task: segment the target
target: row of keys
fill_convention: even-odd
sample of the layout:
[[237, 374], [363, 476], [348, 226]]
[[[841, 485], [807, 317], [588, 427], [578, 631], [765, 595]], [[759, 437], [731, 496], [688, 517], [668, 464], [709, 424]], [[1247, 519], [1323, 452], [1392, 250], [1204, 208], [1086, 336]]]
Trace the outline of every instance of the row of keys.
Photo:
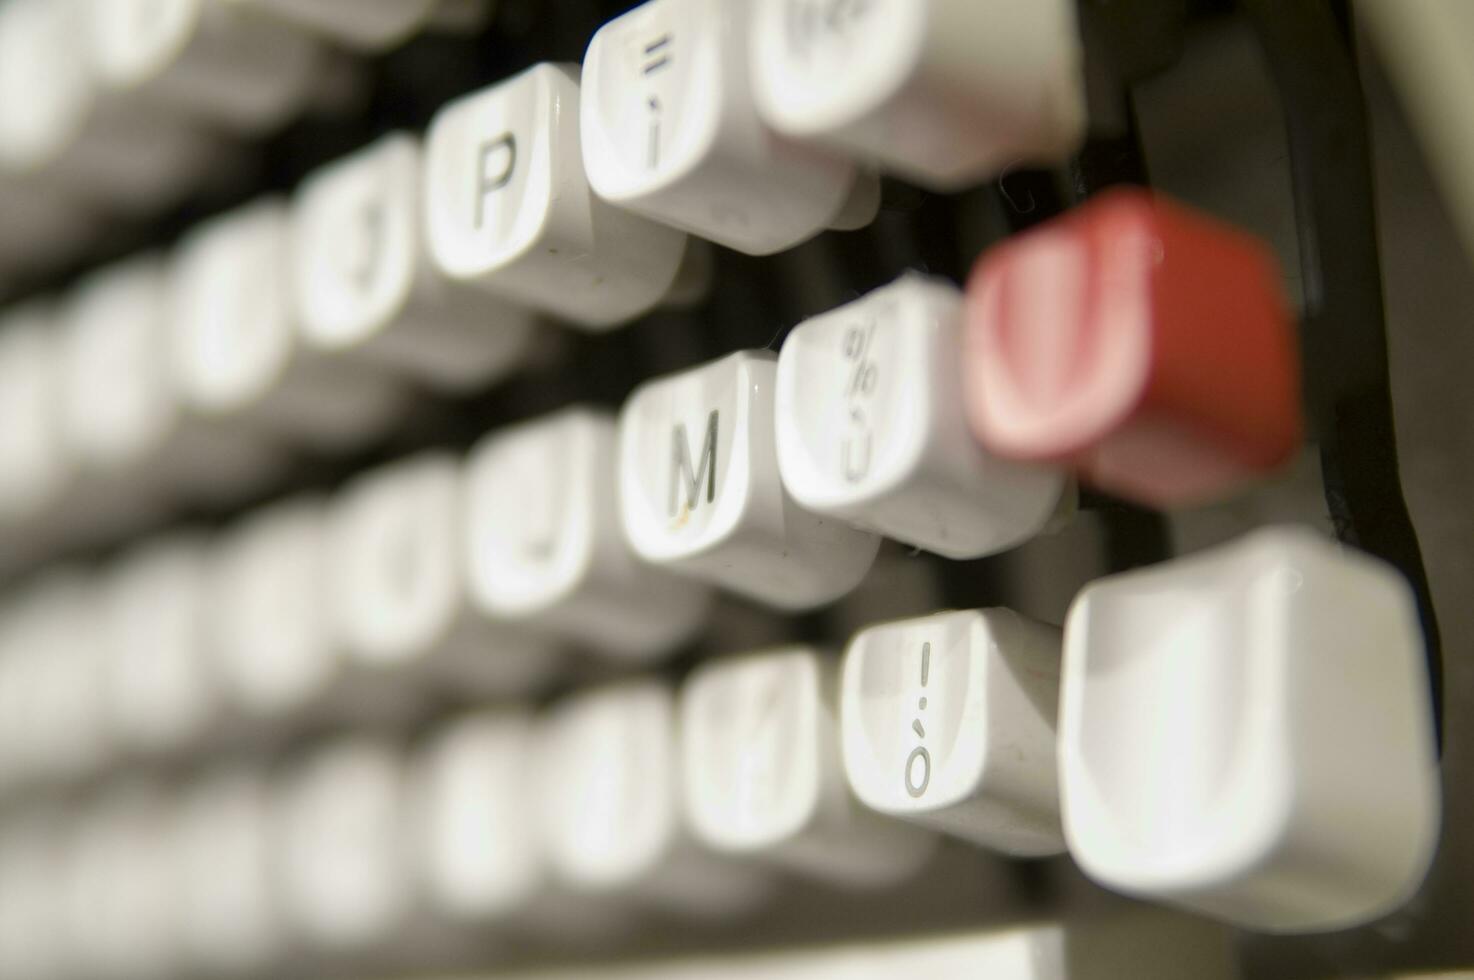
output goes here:
[[[816, 605], [846, 590], [865, 569], [867, 539], [840, 525], [856, 525], [949, 557], [978, 557], [1012, 547], [1053, 521], [1065, 495], [1064, 469], [1124, 496], [1169, 507], [1224, 496], [1293, 456], [1301, 434], [1296, 342], [1271, 262], [1251, 239], [1145, 192], [1122, 190], [985, 252], [966, 294], [913, 274], [794, 329], [777, 359], [751, 352], [643, 386], [629, 400], [620, 452], [623, 520], [636, 550], [650, 561], [712, 566], [722, 584], [789, 607]], [[157, 506], [163, 484], [229, 494], [259, 486], [281, 467], [284, 445], [319, 449], [356, 444], [387, 426], [414, 384], [454, 391], [496, 378], [515, 367], [538, 331], [522, 302], [548, 290], [570, 303], [658, 302], [667, 279], [640, 279], [642, 296], [614, 289], [618, 269], [571, 240], [509, 257], [491, 277], [519, 283], [497, 297], [439, 275], [418, 219], [419, 148], [412, 136], [393, 135], [307, 181], [292, 208], [266, 201], [207, 224], [183, 240], [167, 277], [156, 262], [140, 259], [85, 282], [68, 307], [60, 337], [36, 308], [15, 313], [0, 339], [0, 390], [9, 410], [0, 415], [0, 512], [17, 523], [61, 497], [68, 474], [111, 476]], [[811, 566], [822, 582], [795, 582], [773, 563], [780, 537], [789, 550], [784, 567]], [[560, 248], [575, 257], [582, 279], [566, 280]], [[646, 262], [656, 253], [643, 246], [611, 250]], [[563, 85], [568, 77], [548, 68], [542, 80]], [[682, 250], [665, 255], [675, 276]]]
[[[1438, 838], [1439, 792], [1424, 647], [1408, 585], [1390, 567], [1299, 530], [1273, 528], [1214, 551], [1094, 582], [1074, 601], [1063, 633], [1005, 610], [942, 613], [865, 628], [850, 642], [841, 668], [808, 647], [706, 661], [686, 680], [678, 711], [662, 686], [630, 682], [616, 694], [586, 695], [560, 735], [540, 741], [563, 754], [543, 770], [599, 796], [598, 807], [562, 796], [545, 822], [574, 821], [567, 837], [591, 882], [614, 876], [654, 844], [640, 831], [609, 828], [616, 815], [651, 821], [652, 794], [682, 792], [689, 833], [717, 851], [757, 851], [783, 865], [849, 881], [890, 881], [912, 868], [924, 849], [873, 810], [1019, 857], [1069, 851], [1087, 873], [1109, 887], [1267, 931], [1310, 931], [1347, 927], [1397, 908], [1420, 883]], [[0, 667], [6, 769], [36, 759], [81, 766], [106, 733], [99, 700], [141, 747], [161, 748], [209, 720], [206, 573], [158, 545], [102, 610], [117, 642], [100, 665], [72, 582], [58, 581], [6, 624]], [[380, 485], [349, 491], [333, 599], [352, 627], [342, 639], [366, 666], [424, 667], [432, 651], [467, 677], [502, 691], [551, 661], [544, 651], [511, 642], [510, 624], [468, 623], [467, 602], [442, 588], [456, 570], [433, 510], [390, 508], [385, 519], [435, 527], [399, 546], [356, 518], [371, 511]], [[237, 613], [213, 639], [239, 644], [222, 671], [313, 672], [303, 628], [321, 627], [320, 565], [258, 580], [254, 595], [232, 580], [216, 600]], [[393, 475], [413, 481], [422, 501], [455, 492], [452, 466], [425, 464]], [[468, 771], [486, 774], [492, 750], [472, 736], [450, 739]], [[641, 616], [683, 613], [690, 597], [654, 587]], [[451, 876], [472, 872], [463, 840], [445, 858]], [[303, 906], [337, 917], [344, 903], [321, 897]], [[321, 794], [359, 814], [351, 788]], [[666, 818], [660, 848], [677, 848], [680, 836]], [[668, 779], [635, 791], [618, 780]], [[667, 741], [679, 713], [679, 751]], [[275, 606], [251, 605], [270, 589]]]
[[[327, 3], [299, 0], [15, 0], [0, 13], [0, 195], [7, 205], [6, 243], [33, 247], [33, 233], [43, 255], [79, 244], [107, 214], [137, 214], [175, 203], [183, 194], [230, 169], [234, 141], [260, 137], [313, 108], [326, 92], [346, 87], [350, 69], [338, 47], [364, 53], [384, 50], [435, 24], [466, 29], [484, 22], [491, 9], [481, 0], [373, 0]], [[17, 247], [17, 260], [31, 257]]]

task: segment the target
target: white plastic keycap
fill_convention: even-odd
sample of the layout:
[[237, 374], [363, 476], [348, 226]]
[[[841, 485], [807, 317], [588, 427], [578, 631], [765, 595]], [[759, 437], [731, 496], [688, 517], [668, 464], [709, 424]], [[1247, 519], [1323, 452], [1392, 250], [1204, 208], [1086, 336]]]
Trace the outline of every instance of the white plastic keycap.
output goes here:
[[240, 523], [224, 532], [215, 549], [210, 583], [210, 648], [223, 695], [248, 718], [268, 720], [288, 719], [322, 703], [344, 670], [343, 655], [328, 604], [326, 582], [330, 573], [326, 507], [315, 499], [291, 499], [246, 516]]
[[785, 488], [803, 506], [947, 557], [974, 558], [1008, 549], [1039, 533], [1057, 513], [1067, 481], [1059, 471], [1007, 461], [991, 455], [972, 439], [964, 414], [960, 369], [961, 293], [950, 284], [909, 273], [892, 284], [799, 325], [785, 341], [779, 356], [776, 402], [778, 458]]
[[69, 943], [65, 883], [68, 839], [66, 822], [60, 812], [41, 806], [10, 811], [0, 825], [0, 975], [38, 980], [58, 980], [69, 975], [75, 950]]
[[833, 146], [937, 189], [952, 189], [989, 178], [1012, 166], [1061, 160], [1082, 140], [1085, 114], [1081, 45], [1073, 0], [865, 0], [753, 0], [752, 74], [758, 104], [766, 120], [784, 134]]
[[181, 534], [150, 540], [127, 552], [105, 573], [101, 603], [104, 693], [111, 729], [124, 749], [143, 753], [169, 753], [189, 748], [206, 733], [219, 708], [219, 691], [211, 665], [207, 593], [208, 557], [203, 540]]
[[880, 812], [911, 820], [1013, 856], [1028, 857], [1056, 854], [1065, 850], [1059, 815], [1055, 725], [1059, 674], [1060, 631], [1005, 609], [947, 612], [875, 626], [861, 632], [848, 645], [843, 664], [840, 719], [844, 762], [851, 786], [861, 802]]
[[257, 133], [283, 123], [309, 101], [318, 71], [322, 68], [319, 45], [313, 38], [271, 20], [233, 10], [215, 0], [87, 0], [86, 7], [91, 60], [102, 85], [124, 97], [141, 99], [206, 123], [245, 133]]
[[534, 325], [528, 312], [440, 274], [430, 259], [421, 203], [423, 187], [420, 143], [414, 135], [400, 131], [312, 174], [297, 191], [292, 210], [292, 252], [295, 299], [304, 335], [311, 348], [338, 356], [357, 356], [402, 373], [429, 387], [454, 391], [484, 384], [514, 368], [526, 348]]
[[555, 664], [554, 652], [546, 644], [509, 625], [494, 622], [472, 607], [467, 581], [464, 487], [461, 463], [450, 454], [434, 452], [400, 461], [357, 478], [342, 491], [334, 504], [330, 577], [338, 633], [357, 664], [376, 669], [409, 671], [427, 679], [451, 680], [496, 692], [518, 691], [543, 679]]
[[194, 964], [214, 973], [241, 976], [265, 971], [281, 951], [285, 940], [271, 866], [272, 828], [271, 793], [265, 770], [249, 764], [223, 764], [192, 780], [178, 791], [170, 826], [178, 900], [178, 933], [185, 956]]
[[329, 952], [363, 951], [387, 946], [413, 915], [415, 896], [404, 760], [393, 742], [368, 735], [346, 736], [313, 749], [277, 787], [273, 803], [273, 869], [286, 928], [312, 945]]
[[687, 825], [680, 797], [681, 774], [676, 739], [675, 699], [662, 681], [639, 680], [581, 692], [555, 705], [543, 726], [540, 773], [548, 853], [554, 869], [570, 889], [590, 895], [622, 896], [692, 915], [727, 916], [756, 904], [766, 892], [761, 875], [701, 849]]
[[425, 890], [432, 904], [451, 918], [472, 921], [499, 921], [520, 915], [544, 894], [548, 872], [537, 803], [537, 747], [532, 719], [514, 710], [486, 710], [453, 718], [435, 730], [414, 758], [415, 856]]
[[800, 872], [846, 884], [873, 886], [894, 883], [916, 872], [930, 854], [933, 838], [921, 830], [863, 808], [848, 789], [840, 756], [836, 671], [831, 660], [810, 647], [793, 647], [705, 663], [690, 676], [681, 697], [682, 777], [686, 809], [697, 837], [722, 852], [774, 862]]
[[320, 448], [348, 448], [378, 433], [398, 409], [400, 392], [385, 377], [364, 365], [333, 360], [302, 345], [292, 300], [287, 208], [282, 202], [268, 198], [195, 227], [180, 246], [171, 270], [170, 321], [173, 375], [189, 407], [212, 418], [250, 427], [264, 434]]
[[[860, 178], [849, 162], [775, 134], [759, 119], [748, 74], [748, 30], [751, 6], [744, 0], [651, 0], [601, 27], [585, 54], [581, 113], [584, 160], [593, 189], [608, 201], [742, 252], [763, 256], [794, 246], [830, 226], [859, 227], [874, 217], [880, 194], [872, 176]], [[853, 194], [857, 207], [846, 208]]]
[[1440, 796], [1424, 645], [1410, 588], [1392, 568], [1302, 528], [1266, 528], [1215, 550], [1097, 581], [1079, 595], [1066, 623], [1060, 718], [1060, 764], [1064, 827], [1072, 856], [1091, 877], [1114, 890], [1186, 907], [1257, 931], [1298, 932], [1346, 928], [1388, 913], [1407, 899], [1423, 879], [1438, 837]]
[[875, 558], [879, 537], [801, 508], [784, 489], [779, 474], [774, 432], [775, 359], [768, 351], [742, 351], [687, 371], [646, 382], [627, 399], [620, 418], [619, 480], [622, 521], [629, 541], [641, 558], [780, 608], [806, 609], [834, 600], [857, 585]]
[[691, 637], [704, 622], [709, 599], [704, 587], [642, 562], [633, 554], [620, 529], [615, 477], [616, 435], [614, 419], [600, 411], [576, 408], [491, 433], [472, 450], [467, 467], [467, 523], [470, 587], [474, 602], [487, 613], [619, 658], [648, 659], [668, 652]]
[[579, 139], [579, 86], [577, 68], [544, 63], [445, 105], [433, 118], [426, 141], [425, 194], [430, 249], [440, 269], [452, 279], [474, 284], [510, 300], [589, 328], [606, 328], [628, 321], [661, 303], [675, 283], [687, 246], [685, 234], [611, 205], [595, 195], [585, 174]]
[[16, 526], [56, 504], [66, 485], [71, 468], [62, 430], [61, 349], [57, 334], [59, 327], [42, 307], [32, 305], [13, 309], [0, 317], [0, 527]]

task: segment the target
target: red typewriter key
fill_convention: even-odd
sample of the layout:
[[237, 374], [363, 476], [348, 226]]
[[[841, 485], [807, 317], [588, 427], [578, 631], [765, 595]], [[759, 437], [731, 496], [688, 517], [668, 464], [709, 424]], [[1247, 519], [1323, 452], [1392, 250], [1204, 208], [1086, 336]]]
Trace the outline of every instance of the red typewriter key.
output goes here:
[[969, 281], [965, 346], [968, 411], [975, 434], [992, 452], [1015, 459], [1068, 464], [1102, 490], [1154, 506], [1190, 505], [1221, 497], [1291, 457], [1302, 434], [1297, 341], [1274, 258], [1257, 239], [1143, 189], [1109, 191], [1063, 217], [1014, 237], [982, 255]]

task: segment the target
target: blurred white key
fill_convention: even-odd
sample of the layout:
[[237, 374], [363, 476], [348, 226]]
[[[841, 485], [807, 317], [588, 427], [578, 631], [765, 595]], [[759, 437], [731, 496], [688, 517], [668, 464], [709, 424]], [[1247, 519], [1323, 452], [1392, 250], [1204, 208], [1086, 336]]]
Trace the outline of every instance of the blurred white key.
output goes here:
[[269, 15], [313, 32], [344, 46], [372, 53], [385, 51], [406, 41], [425, 27], [435, 13], [439, 0], [221, 0], [225, 5], [241, 11]]
[[211, 0], [89, 0], [85, 5], [92, 64], [102, 85], [129, 98], [140, 98], [164, 108], [180, 110], [200, 121], [253, 135], [283, 124], [310, 100], [323, 53], [315, 40], [291, 28]]
[[380, 433], [400, 408], [401, 391], [385, 377], [364, 365], [331, 358], [305, 348], [300, 336], [292, 298], [287, 209], [283, 202], [269, 198], [195, 227], [180, 245], [171, 268], [170, 325], [174, 376], [185, 401], [197, 412], [319, 448], [346, 449]]
[[521, 915], [546, 889], [548, 874], [541, 827], [536, 806], [536, 743], [531, 720], [521, 712], [492, 710], [457, 717], [436, 731], [414, 759], [414, 798], [416, 802], [416, 849], [425, 890], [434, 904], [452, 918], [473, 921], [499, 921]]
[[40, 783], [74, 780], [94, 772], [109, 749], [103, 673], [102, 633], [98, 623], [98, 596], [77, 570], [53, 570], [16, 593], [9, 617], [7, 682], [20, 685], [20, 695], [8, 708], [7, 752], [13, 753], [21, 775]]
[[169, 811], [163, 790], [142, 780], [107, 785], [88, 805], [78, 821], [68, 851], [66, 880], [69, 945], [85, 976], [124, 980], [158, 980], [173, 973], [180, 960], [182, 937], [177, 928], [180, 907], [170, 860]]
[[526, 350], [534, 324], [530, 314], [483, 291], [443, 278], [431, 261], [422, 211], [423, 182], [419, 139], [402, 131], [385, 136], [375, 143], [310, 175], [297, 192], [291, 213], [295, 300], [307, 342], [312, 348], [337, 355], [358, 355], [409, 375], [427, 386], [454, 391], [486, 384], [514, 368]]
[[85, 506], [72, 508], [82, 522], [90, 518], [89, 510], [157, 510], [182, 493], [229, 499], [249, 489], [274, 472], [280, 456], [259, 441], [230, 426], [208, 424], [188, 415], [169, 371], [166, 295], [162, 269], [154, 258], [146, 256], [95, 272], [74, 289], [66, 314], [62, 342], [62, 427], [68, 449], [81, 470]]
[[1055, 727], [1061, 631], [1005, 609], [948, 612], [871, 627], [858, 634], [847, 647], [843, 665], [840, 715], [844, 763], [851, 787], [862, 802], [881, 813], [912, 820], [1016, 857], [1059, 854], [1065, 850], [1059, 814]]
[[933, 838], [924, 831], [865, 809], [851, 794], [843, 772], [836, 707], [838, 679], [832, 661], [809, 647], [794, 647], [703, 663], [687, 680], [680, 706], [683, 793], [689, 818], [699, 840], [720, 851], [772, 862], [841, 884], [872, 886], [891, 884], [916, 872], [932, 851]]
[[208, 560], [203, 540], [179, 534], [138, 544], [108, 569], [101, 585], [104, 693], [112, 732], [125, 749], [143, 753], [168, 753], [191, 747], [205, 736], [219, 709], [219, 690], [212, 671], [209, 637], [207, 582]]
[[582, 894], [632, 898], [691, 915], [722, 918], [755, 907], [767, 893], [761, 873], [702, 850], [687, 826], [680, 793], [681, 778], [673, 695], [665, 683], [648, 679], [578, 693], [554, 706], [542, 729], [540, 778], [549, 857], [556, 872], [569, 888]]
[[705, 620], [710, 598], [705, 588], [642, 562], [633, 555], [620, 529], [615, 480], [616, 427], [612, 418], [597, 410], [576, 408], [492, 433], [472, 450], [467, 467], [467, 521], [471, 591], [474, 600], [485, 612], [617, 657], [647, 659], [664, 654], [692, 637]]
[[495, 294], [589, 328], [607, 328], [629, 320], [660, 304], [675, 283], [688, 245], [685, 234], [603, 202], [589, 186], [580, 149], [578, 68], [542, 63], [497, 84], [448, 103], [435, 114], [426, 141], [425, 190], [430, 247], [438, 267], [451, 278], [481, 286]]
[[64, 877], [66, 868], [66, 824], [59, 811], [42, 806], [9, 812], [0, 826], [0, 976], [38, 980], [57, 980], [68, 975], [74, 950], [69, 943]]
[[1064, 826], [1071, 853], [1084, 871], [1105, 886], [1142, 898], [1177, 904], [1248, 928], [1278, 933], [1343, 929], [1387, 914], [1407, 900], [1423, 879], [1438, 839], [1441, 803], [1424, 645], [1410, 588], [1391, 567], [1299, 528], [1270, 527], [1211, 551], [1096, 581], [1078, 596], [1066, 624], [1060, 712], [1060, 765]]
[[176, 893], [179, 899], [177, 929], [189, 961], [211, 972], [237, 976], [262, 974], [284, 947], [283, 925], [271, 869], [272, 825], [271, 796], [265, 770], [246, 764], [226, 764], [198, 777], [180, 789], [169, 825], [172, 842]]
[[961, 291], [944, 282], [909, 273], [896, 282], [837, 309], [801, 323], [784, 342], [779, 358], [776, 399], [778, 460], [786, 489], [802, 506], [947, 557], [974, 558], [1006, 550], [1039, 533], [1057, 512], [1067, 481], [1060, 471], [1016, 463], [992, 456], [974, 442], [964, 416], [960, 367]]
[[356, 951], [391, 944], [413, 914], [415, 894], [411, 857], [404, 763], [398, 748], [390, 741], [364, 735], [345, 737], [317, 748], [299, 763], [278, 788], [273, 805], [274, 867], [283, 915], [289, 928], [310, 944], [333, 952]]
[[1056, 162], [1073, 150], [1083, 137], [1085, 113], [1081, 47], [1073, 0], [864, 0], [755, 0], [751, 70], [759, 106], [769, 124], [788, 135], [832, 145], [940, 190], [982, 181], [1013, 165]]
[[0, 527], [20, 523], [57, 504], [70, 475], [71, 465], [62, 430], [61, 349], [57, 334], [59, 327], [46, 309], [35, 304], [13, 309], [0, 317]]
[[342, 490], [334, 503], [330, 569], [336, 629], [356, 662], [373, 669], [407, 671], [501, 693], [523, 689], [543, 679], [556, 665], [555, 653], [545, 644], [508, 625], [493, 622], [472, 607], [468, 590], [463, 475], [460, 461], [446, 453], [433, 452], [407, 459], [359, 477]]
[[645, 383], [628, 398], [620, 416], [619, 482], [622, 523], [632, 547], [645, 560], [781, 608], [802, 609], [830, 602], [854, 587], [866, 573], [878, 549], [879, 538], [799, 507], [785, 490], [780, 480], [774, 434], [774, 395], [776, 364], [770, 351], [741, 351], [705, 365]]
[[171, 117], [122, 100], [103, 98], [88, 56], [86, 11], [81, 0], [12, 0], [0, 6], [0, 170], [64, 190], [68, 193], [128, 213], [151, 210], [180, 200], [217, 160], [217, 147], [202, 132]]
[[726, 0], [651, 0], [606, 24], [593, 38], [585, 56], [581, 116], [585, 167], [596, 193], [612, 203], [743, 252], [762, 256], [791, 247], [830, 227], [857, 228], [873, 219], [879, 202], [878, 183], [839, 157], [791, 141], [771, 131], [759, 118], [748, 74], [749, 3]]
[[285, 719], [321, 703], [345, 668], [329, 605], [328, 518], [325, 505], [314, 499], [292, 499], [252, 514], [226, 532], [216, 545], [210, 587], [210, 639], [223, 695], [246, 714], [257, 719]]

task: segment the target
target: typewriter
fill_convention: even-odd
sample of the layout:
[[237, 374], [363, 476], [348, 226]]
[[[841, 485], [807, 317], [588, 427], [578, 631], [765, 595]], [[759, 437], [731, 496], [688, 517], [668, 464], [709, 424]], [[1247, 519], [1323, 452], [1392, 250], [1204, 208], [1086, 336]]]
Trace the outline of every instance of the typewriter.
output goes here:
[[236, 978], [707, 980], [1351, 980], [1474, 977], [1474, 660], [1474, 425], [1474, 5], [1440, 0], [0, 0], [0, 980]]

